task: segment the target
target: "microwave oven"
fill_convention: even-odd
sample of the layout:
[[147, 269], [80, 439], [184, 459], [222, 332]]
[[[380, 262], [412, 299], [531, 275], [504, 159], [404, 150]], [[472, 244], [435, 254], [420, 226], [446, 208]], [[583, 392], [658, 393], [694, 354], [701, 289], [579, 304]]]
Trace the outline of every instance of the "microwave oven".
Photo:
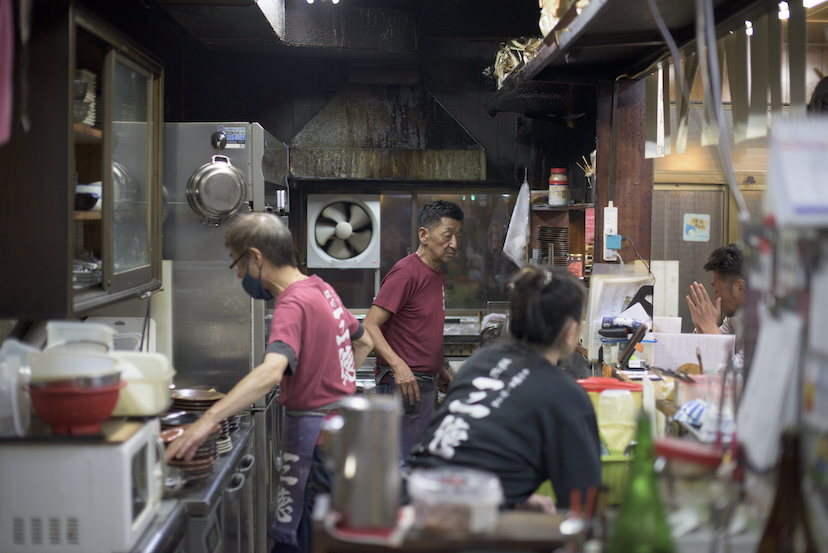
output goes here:
[[111, 421], [113, 426], [104, 429], [104, 436], [90, 437], [18, 439], [0, 442], [0, 551], [7, 553], [51, 552], [114, 553], [128, 552], [152, 521], [159, 508], [163, 491], [163, 446], [158, 438], [160, 431], [158, 418], [146, 421]]

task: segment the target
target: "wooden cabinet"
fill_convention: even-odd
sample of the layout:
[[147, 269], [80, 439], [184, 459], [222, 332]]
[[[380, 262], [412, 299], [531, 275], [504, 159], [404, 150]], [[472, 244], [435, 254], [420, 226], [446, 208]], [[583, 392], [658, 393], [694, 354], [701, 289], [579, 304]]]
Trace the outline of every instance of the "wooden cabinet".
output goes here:
[[[162, 66], [116, 30], [71, 2], [55, 2], [34, 7], [30, 40], [15, 66], [15, 82], [22, 82], [21, 95], [14, 97], [14, 121], [11, 140], [0, 149], [3, 190], [9, 192], [7, 212], [0, 222], [5, 266], [0, 275], [0, 317], [32, 320], [79, 317], [92, 310], [160, 288], [162, 194], [159, 174], [162, 130]], [[91, 210], [76, 210], [75, 185], [99, 186], [100, 202]], [[81, 275], [76, 261], [83, 259], [98, 267]]]

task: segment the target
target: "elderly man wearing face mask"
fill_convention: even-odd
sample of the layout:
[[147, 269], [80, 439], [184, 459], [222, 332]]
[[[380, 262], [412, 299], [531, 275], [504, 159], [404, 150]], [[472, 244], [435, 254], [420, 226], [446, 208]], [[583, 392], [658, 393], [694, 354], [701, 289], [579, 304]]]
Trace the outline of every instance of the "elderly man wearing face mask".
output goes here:
[[364, 321], [365, 330], [371, 336], [377, 355], [376, 376], [378, 393], [388, 394], [398, 391], [402, 396], [404, 408], [400, 447], [401, 459], [407, 456], [420, 438], [434, 410], [438, 386], [445, 387], [452, 378], [443, 363], [443, 334], [445, 319], [445, 277], [439, 268], [457, 255], [462, 232], [463, 212], [459, 205], [443, 200], [426, 203], [419, 216], [418, 225], [419, 246], [416, 252], [397, 262], [382, 281], [381, 288]]
[[274, 314], [264, 360], [168, 447], [165, 457], [189, 460], [222, 420], [267, 394], [276, 384], [282, 384], [278, 400], [286, 412], [281, 440], [285, 463], [278, 493], [279, 505], [270, 533], [275, 542], [273, 552], [310, 552], [310, 514], [316, 490], [325, 488], [330, 479], [322, 466], [323, 459], [317, 443], [323, 420], [337, 406], [337, 401], [356, 392], [356, 370], [374, 346], [359, 323], [345, 308], [334, 289], [318, 277], [301, 274], [295, 258], [292, 234], [277, 217], [266, 213], [237, 217], [226, 234], [226, 244], [233, 262], [230, 268], [235, 269], [245, 291], [254, 299], [269, 300], [275, 298]]

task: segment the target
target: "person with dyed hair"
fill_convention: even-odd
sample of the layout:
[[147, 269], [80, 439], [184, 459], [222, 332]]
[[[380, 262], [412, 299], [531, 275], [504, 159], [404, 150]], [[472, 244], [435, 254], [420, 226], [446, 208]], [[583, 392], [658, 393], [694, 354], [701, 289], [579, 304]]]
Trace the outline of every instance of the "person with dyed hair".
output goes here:
[[567, 272], [531, 266], [523, 269], [514, 277], [510, 294], [511, 312], [510, 327], [511, 339], [482, 348], [469, 357], [453, 380], [446, 397], [427, 427], [420, 445], [408, 461], [411, 468], [453, 466], [486, 470], [500, 477], [507, 506], [554, 512], [555, 508], [550, 498], [534, 494], [544, 481], [551, 480], [559, 507], [568, 507], [571, 490], [578, 488], [584, 494], [589, 488], [601, 486], [600, 441], [594, 409], [585, 391], [557, 365], [560, 360], [572, 354], [580, 339], [587, 295], [583, 285]]
[[356, 370], [374, 346], [355, 317], [345, 309], [340, 298], [331, 286], [317, 276], [307, 276], [300, 271], [296, 261], [292, 233], [275, 215], [260, 213], [236, 217], [229, 227], [225, 241], [232, 263], [230, 267], [241, 280], [242, 287], [254, 299], [267, 301], [275, 298], [274, 313], [264, 360], [208, 410], [166, 449], [166, 458], [190, 460], [223, 419], [252, 404], [280, 384], [279, 403], [286, 409], [280, 441], [284, 463], [278, 491], [279, 504], [269, 532], [274, 541], [273, 553], [307, 553], [311, 551], [310, 516], [317, 492], [330, 490], [330, 474], [324, 469], [324, 457], [317, 442], [323, 422], [337, 407], [338, 401], [356, 392]]

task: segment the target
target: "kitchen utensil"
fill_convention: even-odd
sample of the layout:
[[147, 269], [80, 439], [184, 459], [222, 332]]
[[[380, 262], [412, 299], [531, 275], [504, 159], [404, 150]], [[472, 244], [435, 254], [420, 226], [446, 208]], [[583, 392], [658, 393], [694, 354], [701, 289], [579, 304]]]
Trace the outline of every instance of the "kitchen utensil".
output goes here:
[[115, 214], [127, 214], [131, 212], [136, 203], [139, 199], [139, 194], [138, 185], [131, 174], [124, 165], [114, 161], [112, 165], [113, 177], [113, 201]]
[[55, 388], [42, 388], [30, 387], [30, 396], [34, 410], [42, 420], [51, 426], [53, 434], [58, 435], [72, 434], [77, 435], [99, 434], [102, 422], [108, 419], [117, 402], [120, 390], [125, 386], [126, 382], [118, 382], [117, 384], [92, 388], [82, 388], [75, 386]]
[[74, 101], [79, 101], [83, 100], [86, 95], [88, 89], [89, 83], [88, 81], [79, 79], [75, 79], [73, 82], [73, 87]]
[[80, 351], [105, 353], [111, 350], [113, 346], [113, 338], [115, 331], [106, 325], [89, 323], [84, 323], [80, 321], [49, 321], [46, 326], [47, 334], [46, 351]]
[[182, 400], [194, 402], [216, 401], [223, 398], [226, 395], [220, 392], [206, 390], [192, 389], [176, 389], [171, 391], [171, 397], [175, 400]]
[[172, 412], [165, 415], [160, 418], [161, 426], [166, 428], [178, 426], [183, 426], [191, 424], [198, 420], [201, 416], [201, 413], [180, 412]]
[[189, 179], [186, 191], [188, 203], [195, 213], [200, 216], [202, 223], [208, 226], [218, 226], [225, 220], [238, 214], [241, 210], [246, 200], [246, 189], [244, 177], [240, 171], [232, 165], [229, 158], [223, 155], [215, 155], [210, 162], [197, 169]]
[[388, 395], [350, 396], [341, 401], [337, 416], [329, 418], [323, 425], [330, 469], [333, 475], [332, 496], [333, 509], [342, 515], [344, 524], [352, 528], [391, 528], [396, 525], [400, 496], [399, 449], [400, 418], [403, 412], [400, 397]]
[[169, 408], [171, 401], [171, 392], [169, 387], [176, 372], [170, 366], [168, 358], [164, 354], [140, 352], [130, 352], [122, 351], [111, 354], [121, 363], [128, 364], [135, 367], [135, 373], [124, 373], [122, 377], [127, 383], [126, 387], [122, 390], [117, 404], [113, 412], [114, 416], [154, 416], [164, 412]]
[[89, 210], [92, 211], [101, 211], [102, 204], [101, 200], [102, 196], [102, 181], [99, 181], [87, 184], [77, 184], [75, 187], [75, 194], [92, 194], [97, 195], [98, 199]]
[[28, 395], [25, 387], [30, 377], [30, 371], [26, 358], [28, 354], [38, 352], [35, 348], [22, 343], [11, 337], [7, 337], [0, 347], [0, 436], [24, 436], [28, 430], [31, 416]]
[[483, 470], [448, 466], [444, 467], [414, 470], [409, 477], [408, 488], [416, 514], [416, 526], [425, 532], [443, 535], [461, 536], [481, 533], [496, 528], [499, 506], [503, 500], [502, 486], [497, 476]]
[[601, 392], [599, 396], [597, 415], [599, 433], [601, 440], [607, 447], [611, 454], [623, 452], [634, 436], [637, 425], [636, 420], [637, 411], [630, 390], [609, 389]]
[[75, 200], [74, 207], [76, 211], [88, 211], [92, 209], [96, 204], [100, 198], [99, 194], [89, 193], [80, 193], [76, 192], [75, 196]]
[[61, 380], [71, 378], [86, 377], [113, 373], [116, 369], [117, 360], [111, 356], [103, 354], [73, 351], [46, 351], [30, 354], [26, 357], [31, 368], [31, 382], [37, 382], [51, 380]]
[[79, 388], [84, 389], [106, 387], [116, 385], [121, 379], [121, 372], [116, 370], [112, 372], [99, 375], [83, 377], [79, 377], [57, 380], [39, 381], [29, 383], [29, 389], [49, 389], [53, 390]]

